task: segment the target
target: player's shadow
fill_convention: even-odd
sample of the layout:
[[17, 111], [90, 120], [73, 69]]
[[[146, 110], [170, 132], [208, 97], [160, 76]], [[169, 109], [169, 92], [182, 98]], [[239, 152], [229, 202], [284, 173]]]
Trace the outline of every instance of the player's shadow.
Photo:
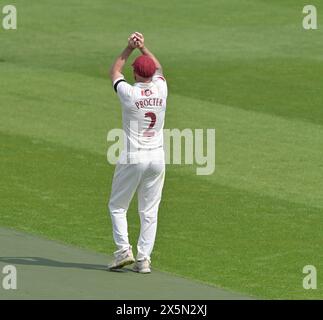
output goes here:
[[115, 270], [109, 270], [107, 265], [89, 264], [85, 263], [65, 262], [39, 257], [0, 257], [0, 261], [10, 264], [16, 265], [24, 265], [41, 266], [61, 268], [73, 268], [89, 270], [105, 271], [118, 272], [122, 272], [120, 273], [132, 271], [131, 269], [126, 268]]
[[107, 266], [105, 265], [91, 264], [83, 263], [65, 262], [39, 257], [0, 257], [0, 261], [3, 262], [10, 264], [16, 265], [26, 265], [41, 266], [61, 268], [73, 268], [91, 270], [107, 270]]
[[116, 272], [122, 272], [120, 273], [132, 271], [131, 269], [125, 268], [120, 269], [116, 270], [109, 270], [107, 265], [89, 264], [85, 263], [65, 262], [39, 257], [0, 257], [0, 261], [10, 264], [17, 265], [22, 265], [41, 266], [61, 268], [73, 268], [89, 270], [105, 271]]

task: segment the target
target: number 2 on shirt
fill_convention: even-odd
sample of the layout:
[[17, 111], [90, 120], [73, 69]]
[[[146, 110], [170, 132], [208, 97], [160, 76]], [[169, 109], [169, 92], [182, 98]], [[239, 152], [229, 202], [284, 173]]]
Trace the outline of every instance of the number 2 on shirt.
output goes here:
[[150, 118], [151, 120], [150, 124], [149, 125], [148, 129], [145, 130], [143, 134], [144, 137], [151, 137], [155, 135], [155, 131], [153, 130], [152, 130], [155, 125], [156, 121], [156, 114], [152, 112], [149, 112], [145, 113], [145, 118]]

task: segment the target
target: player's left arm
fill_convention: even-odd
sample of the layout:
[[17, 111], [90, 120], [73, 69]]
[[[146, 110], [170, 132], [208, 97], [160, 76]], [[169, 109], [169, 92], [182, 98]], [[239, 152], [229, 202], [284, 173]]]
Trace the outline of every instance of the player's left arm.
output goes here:
[[128, 40], [128, 45], [116, 59], [114, 63], [112, 65], [109, 72], [110, 77], [112, 81], [113, 84], [116, 79], [123, 77], [122, 72], [124, 66], [127, 60], [134, 50], [135, 50], [136, 46], [133, 40], [132, 40], [130, 36]]
[[122, 73], [123, 68], [127, 60], [133, 51], [134, 49], [128, 46], [127, 46], [117, 58], [111, 67], [109, 72], [110, 78], [112, 81], [113, 82], [118, 78], [122, 77], [123, 76]]

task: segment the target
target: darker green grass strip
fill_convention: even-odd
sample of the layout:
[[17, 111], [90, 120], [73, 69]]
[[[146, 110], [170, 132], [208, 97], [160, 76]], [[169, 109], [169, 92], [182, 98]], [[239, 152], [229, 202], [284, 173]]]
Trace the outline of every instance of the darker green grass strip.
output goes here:
[[[323, 61], [300, 58], [289, 58], [243, 59], [211, 61], [202, 60], [198, 57], [185, 56], [183, 60], [178, 60], [170, 66], [169, 78], [170, 91], [183, 96], [227, 105], [237, 108], [275, 115], [289, 119], [296, 119], [323, 125], [323, 110], [322, 106], [323, 96], [320, 87], [322, 80]], [[176, 81], [176, 77], [182, 77], [183, 81]], [[189, 81], [189, 79], [198, 79], [201, 81]], [[191, 66], [198, 66], [197, 69]], [[186, 85], [182, 85], [185, 80]]]
[[[4, 49], [0, 53], [0, 60], [20, 66], [56, 70], [87, 75], [94, 79], [107, 77], [107, 71], [114, 58], [125, 44], [125, 40], [131, 30], [137, 29], [139, 20], [141, 31], [147, 34], [147, 42], [162, 61], [170, 87], [170, 92], [244, 109], [304, 120], [323, 125], [322, 92], [321, 88], [323, 64], [321, 57], [322, 47], [322, 30], [307, 32], [302, 28], [302, 10], [304, 3], [298, 0], [285, 0], [283, 4], [277, 1], [272, 2], [255, 0], [246, 3], [236, 0], [206, 1], [203, 5], [193, 0], [174, 4], [169, 0], [158, 3], [143, 0], [140, 7], [146, 9], [137, 11], [137, 5], [130, 1], [109, 4], [105, 1], [96, 0], [90, 7], [86, 1], [56, 1], [28, 2], [16, 0], [19, 11], [19, 31], [0, 34]], [[129, 67], [126, 73], [129, 81], [133, 79], [131, 71]], [[320, 1], [313, 0], [319, 11], [322, 5]], [[120, 26], [120, 17], [127, 23]], [[175, 9], [170, 11], [169, 6]]]

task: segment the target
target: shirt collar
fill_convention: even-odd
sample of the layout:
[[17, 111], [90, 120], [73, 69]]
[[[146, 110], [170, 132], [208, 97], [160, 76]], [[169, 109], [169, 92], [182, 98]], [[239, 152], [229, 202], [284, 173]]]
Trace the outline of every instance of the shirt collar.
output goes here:
[[145, 83], [141, 82], [137, 82], [133, 85], [137, 87], [146, 88], [151, 87], [153, 83], [151, 82]]

